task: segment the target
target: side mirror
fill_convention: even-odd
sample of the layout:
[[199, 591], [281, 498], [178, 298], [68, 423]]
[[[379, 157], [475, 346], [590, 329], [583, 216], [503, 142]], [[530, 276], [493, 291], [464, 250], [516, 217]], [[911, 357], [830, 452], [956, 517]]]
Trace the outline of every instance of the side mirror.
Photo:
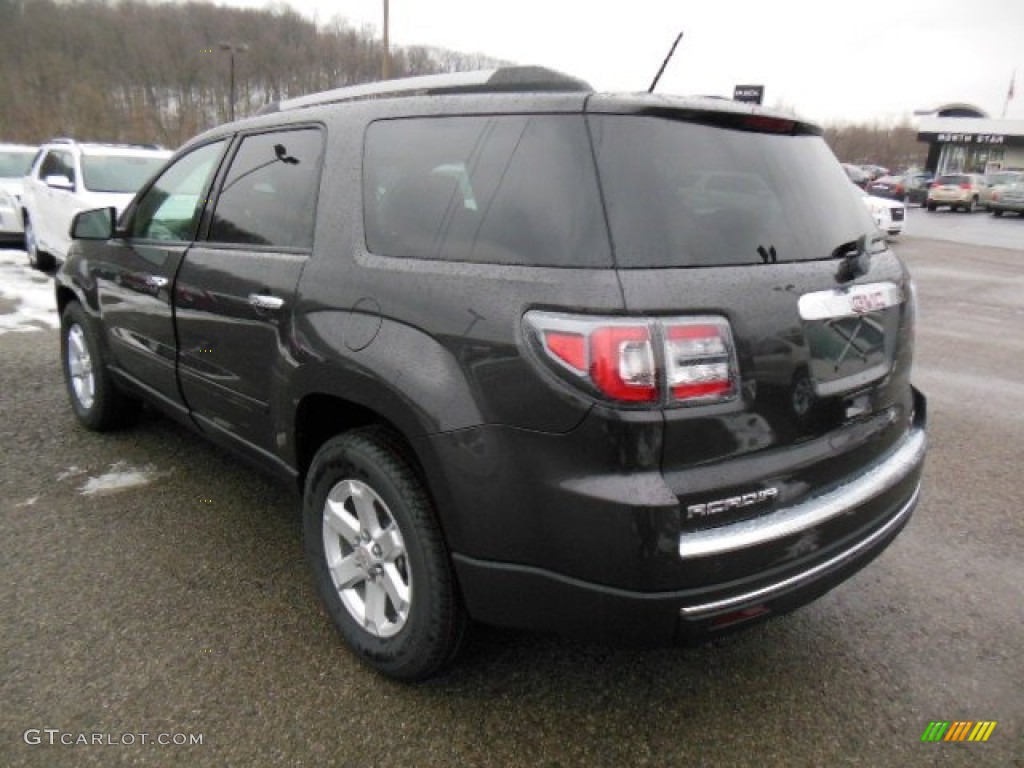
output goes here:
[[47, 186], [54, 189], [69, 191], [74, 191], [74, 184], [68, 177], [61, 175], [50, 175], [45, 177], [44, 181]]
[[78, 212], [73, 218], [70, 229], [70, 237], [75, 240], [109, 240], [115, 235], [116, 209], [112, 207], [106, 207]]

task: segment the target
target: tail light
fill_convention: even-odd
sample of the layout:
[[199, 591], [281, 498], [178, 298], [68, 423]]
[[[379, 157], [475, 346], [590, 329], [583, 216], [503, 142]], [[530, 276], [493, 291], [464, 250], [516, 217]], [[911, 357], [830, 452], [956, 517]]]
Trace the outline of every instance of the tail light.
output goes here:
[[895, 190], [896, 194], [901, 195], [905, 194], [905, 187], [902, 185], [897, 184], [899, 185], [896, 185]]
[[941, 185], [938, 181], [934, 181], [928, 186], [932, 189], [935, 189], [940, 187]]
[[592, 317], [531, 311], [523, 318], [526, 334], [531, 347], [546, 366], [564, 380], [602, 399], [638, 405], [703, 404], [731, 400], [738, 391], [738, 369], [730, 325], [724, 317], [708, 316], [688, 318], [638, 318]]
[[959, 188], [962, 189], [967, 190], [971, 188], [971, 184], [964, 182], [959, 185]]
[[991, 194], [990, 199], [994, 201], [998, 200], [1000, 198], [1000, 194], [999, 191], [993, 191]]

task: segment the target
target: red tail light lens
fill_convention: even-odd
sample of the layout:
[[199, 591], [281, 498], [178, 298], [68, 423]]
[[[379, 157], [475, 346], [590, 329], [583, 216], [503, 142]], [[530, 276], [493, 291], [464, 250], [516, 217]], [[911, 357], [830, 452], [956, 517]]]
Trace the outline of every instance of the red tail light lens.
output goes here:
[[673, 398], [678, 401], [702, 401], [722, 399], [733, 394], [736, 379], [731, 350], [731, 334], [725, 320], [713, 320], [709, 322], [690, 323], [667, 326], [666, 365], [668, 382]]
[[589, 317], [530, 311], [523, 319], [531, 345], [561, 378], [603, 399], [632, 404], [703, 404], [731, 399], [738, 393], [738, 368], [729, 324], [724, 318], [713, 316], [693, 318], [642, 318], [626, 320], [612, 317]]
[[895, 190], [896, 194], [901, 195], [905, 194], [905, 190], [904, 186], [900, 185], [896, 185]]
[[589, 368], [586, 339], [582, 334], [574, 333], [559, 333], [555, 331], [551, 331], [544, 334], [545, 345], [549, 353], [579, 374], [585, 374]]
[[649, 326], [599, 327], [591, 333], [592, 362], [590, 370], [593, 381], [604, 394], [614, 399], [630, 402], [650, 402], [656, 400], [658, 395], [654, 355]]
[[936, 182], [932, 182], [929, 186], [931, 189], [935, 189], [940, 187], [941, 185], [939, 182], [935, 181]]
[[966, 190], [971, 188], [971, 184], [964, 182], [966, 183], [962, 183], [958, 186], [962, 189]]

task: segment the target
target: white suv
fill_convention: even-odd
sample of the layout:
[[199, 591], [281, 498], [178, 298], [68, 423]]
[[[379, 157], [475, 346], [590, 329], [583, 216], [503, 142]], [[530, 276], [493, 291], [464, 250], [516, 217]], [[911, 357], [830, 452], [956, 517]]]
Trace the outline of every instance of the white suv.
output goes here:
[[56, 139], [41, 147], [24, 184], [22, 204], [25, 245], [30, 264], [41, 269], [52, 267], [55, 259], [64, 260], [70, 243], [69, 228], [74, 215], [79, 211], [101, 207], [114, 206], [119, 215], [138, 189], [164, 164], [172, 152], [150, 145], [126, 145], [79, 143], [69, 139]]
[[22, 206], [21, 202], [24, 177], [28, 172], [38, 147], [26, 145], [0, 143], [0, 245], [14, 244], [20, 246], [22, 242], [23, 230]]

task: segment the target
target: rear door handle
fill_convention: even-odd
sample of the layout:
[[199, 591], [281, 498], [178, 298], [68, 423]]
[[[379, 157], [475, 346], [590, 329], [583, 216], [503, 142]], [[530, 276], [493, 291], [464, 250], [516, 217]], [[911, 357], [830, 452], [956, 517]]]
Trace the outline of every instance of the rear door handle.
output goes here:
[[251, 306], [257, 309], [266, 310], [277, 310], [282, 308], [285, 303], [283, 299], [275, 296], [259, 294], [249, 294], [248, 300]]

